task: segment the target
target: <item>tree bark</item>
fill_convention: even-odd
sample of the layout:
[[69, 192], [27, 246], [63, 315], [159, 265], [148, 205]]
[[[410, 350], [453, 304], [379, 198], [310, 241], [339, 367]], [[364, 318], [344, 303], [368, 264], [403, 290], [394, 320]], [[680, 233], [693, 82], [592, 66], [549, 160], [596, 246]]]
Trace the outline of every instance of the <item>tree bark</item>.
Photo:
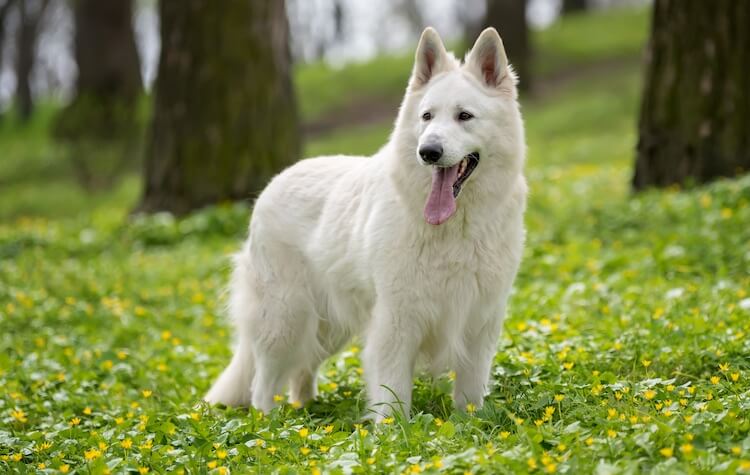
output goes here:
[[587, 0], [562, 0], [562, 6], [561, 13], [564, 15], [574, 13], [579, 13], [584, 11], [588, 8]]
[[78, 68], [75, 97], [57, 118], [54, 132], [56, 138], [71, 146], [70, 154], [80, 182], [90, 188], [110, 184], [133, 159], [139, 142], [141, 126], [138, 120], [138, 102], [142, 92], [142, 84], [139, 60], [132, 27], [132, 0], [77, 0], [74, 5], [75, 31], [75, 57]]
[[160, 4], [162, 47], [156, 90], [155, 111], [145, 169], [145, 188], [140, 210], [148, 212], [164, 210], [179, 214], [210, 204], [228, 200], [247, 200], [260, 191], [273, 175], [299, 157], [300, 143], [295, 100], [292, 86], [287, 17], [283, 0], [162, 0]]
[[646, 84], [642, 99], [639, 127], [639, 137], [633, 187], [638, 190], [653, 186], [706, 182], [718, 177], [731, 176], [750, 169], [750, 95], [747, 91], [750, 75], [750, 2], [730, 0], [707, 2], [700, 0], [657, 0], [654, 4], [651, 37], [647, 52]]
[[477, 36], [483, 29], [491, 26], [497, 29], [502, 39], [508, 58], [519, 78], [519, 88], [523, 91], [529, 91], [532, 87], [531, 58], [532, 50], [526, 18], [526, 0], [487, 0], [487, 8], [484, 20], [473, 28], [468, 28], [466, 42], [469, 45], [473, 44]]
[[34, 106], [33, 95], [31, 88], [31, 76], [35, 63], [38, 28], [49, 0], [41, 0], [37, 2], [31, 2], [27, 0], [18, 0], [19, 20], [16, 48], [16, 103], [19, 119], [23, 122], [27, 121], [32, 115]]

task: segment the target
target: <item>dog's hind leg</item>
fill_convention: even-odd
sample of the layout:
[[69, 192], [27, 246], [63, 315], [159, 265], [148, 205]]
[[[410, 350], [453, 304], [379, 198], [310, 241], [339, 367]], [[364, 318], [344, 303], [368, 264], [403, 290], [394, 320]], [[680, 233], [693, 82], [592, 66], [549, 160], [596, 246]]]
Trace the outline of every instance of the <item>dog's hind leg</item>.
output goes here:
[[290, 378], [290, 401], [293, 403], [303, 405], [317, 396], [317, 367], [315, 370], [303, 369], [299, 371]]
[[254, 374], [254, 359], [251, 350], [247, 341], [241, 341], [229, 365], [222, 373], [218, 379], [214, 384], [204, 399], [211, 404], [223, 404], [229, 406], [249, 406], [251, 403], [251, 386]]

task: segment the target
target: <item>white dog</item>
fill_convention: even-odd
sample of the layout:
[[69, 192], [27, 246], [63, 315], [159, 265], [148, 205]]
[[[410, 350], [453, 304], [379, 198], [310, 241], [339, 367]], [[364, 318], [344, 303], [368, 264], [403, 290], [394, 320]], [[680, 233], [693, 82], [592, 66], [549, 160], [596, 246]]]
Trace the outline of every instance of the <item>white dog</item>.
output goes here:
[[463, 64], [446, 51], [437, 33], [428, 27], [419, 41], [414, 68], [390, 141], [372, 157], [333, 156], [303, 160], [275, 177], [256, 201], [246, 244], [235, 257], [229, 306], [238, 334], [238, 346], [231, 362], [204, 399], [212, 403], [253, 406], [267, 412], [275, 405], [275, 396], [288, 387], [291, 400], [302, 404], [316, 396], [317, 369], [326, 358], [340, 350], [356, 334], [364, 340], [363, 365], [370, 405], [378, 420], [399, 408], [409, 415], [415, 366], [419, 356], [435, 372], [453, 368], [456, 375], [453, 395], [456, 408], [482, 405], [511, 287], [521, 259], [524, 236], [523, 219], [527, 190], [523, 172], [525, 145], [523, 126], [517, 102], [516, 80], [497, 32], [491, 28], [483, 31]]

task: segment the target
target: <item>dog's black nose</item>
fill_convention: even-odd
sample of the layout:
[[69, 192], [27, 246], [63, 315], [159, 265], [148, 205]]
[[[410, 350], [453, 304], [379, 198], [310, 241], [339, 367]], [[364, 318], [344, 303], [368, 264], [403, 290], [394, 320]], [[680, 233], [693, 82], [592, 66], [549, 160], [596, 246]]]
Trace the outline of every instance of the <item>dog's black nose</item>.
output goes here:
[[436, 163], [442, 156], [443, 152], [443, 148], [440, 144], [436, 143], [429, 143], [421, 146], [419, 150], [419, 154], [423, 161], [430, 163]]

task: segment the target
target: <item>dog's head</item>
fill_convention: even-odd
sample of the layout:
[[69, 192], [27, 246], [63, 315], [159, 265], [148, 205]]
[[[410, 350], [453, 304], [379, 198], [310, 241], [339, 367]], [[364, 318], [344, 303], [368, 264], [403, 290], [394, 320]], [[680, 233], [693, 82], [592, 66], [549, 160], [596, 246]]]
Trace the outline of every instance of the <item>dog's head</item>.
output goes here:
[[456, 200], [464, 187], [480, 186], [478, 175], [485, 175], [485, 180], [496, 180], [496, 186], [503, 186], [501, 174], [508, 176], [521, 171], [523, 157], [523, 132], [517, 103], [516, 78], [510, 66], [500, 37], [493, 27], [482, 32], [463, 63], [458, 62], [445, 48], [435, 29], [427, 28], [422, 34], [416, 54], [414, 69], [410, 80], [408, 94], [415, 99], [412, 106], [401, 112], [415, 117], [404, 118], [413, 128], [417, 141], [415, 158], [424, 172], [431, 174], [432, 183], [424, 210], [424, 216], [428, 223], [437, 225], [446, 221], [456, 212]]

